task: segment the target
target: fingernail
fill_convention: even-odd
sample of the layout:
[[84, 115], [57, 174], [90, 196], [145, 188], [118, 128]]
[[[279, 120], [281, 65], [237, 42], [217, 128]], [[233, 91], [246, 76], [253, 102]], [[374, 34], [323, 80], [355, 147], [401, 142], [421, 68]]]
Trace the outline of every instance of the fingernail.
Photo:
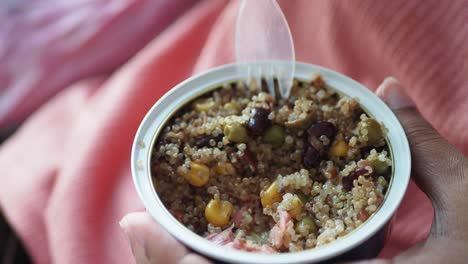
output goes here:
[[144, 249], [143, 247], [139, 242], [135, 240], [131, 234], [131, 233], [128, 228], [129, 228], [128, 222], [125, 217], [119, 222], [119, 224], [125, 236], [135, 258], [136, 260], [141, 259], [141, 256], [144, 256], [143, 251], [144, 253]]
[[119, 225], [123, 232], [129, 244], [132, 245], [131, 239], [128, 232], [127, 231], [128, 223], [126, 219], [125, 218], [125, 217], [120, 220]]
[[151, 254], [147, 238], [145, 236], [144, 229], [142, 229], [141, 220], [141, 215], [138, 213], [131, 213], [123, 217], [119, 223], [119, 224], [127, 238], [129, 244], [133, 255], [137, 263], [156, 263], [153, 257], [158, 255]]
[[390, 108], [395, 109], [400, 109], [414, 106], [414, 104], [410, 98], [405, 94], [403, 88], [400, 83], [396, 78], [392, 77], [387, 77], [377, 89], [377, 94], [388, 104]]

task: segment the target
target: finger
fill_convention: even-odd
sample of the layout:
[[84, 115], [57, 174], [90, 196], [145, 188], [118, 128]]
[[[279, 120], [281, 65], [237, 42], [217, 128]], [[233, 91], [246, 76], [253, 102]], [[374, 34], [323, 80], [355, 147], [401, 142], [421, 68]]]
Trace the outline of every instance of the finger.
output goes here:
[[401, 85], [397, 79], [393, 77], [387, 77], [377, 89], [376, 94], [384, 100], [391, 108], [395, 110], [414, 107], [414, 104], [410, 98], [405, 94], [403, 89], [402, 89]]
[[146, 212], [138, 212], [128, 214], [120, 221], [120, 225], [127, 237], [137, 263], [178, 263], [188, 253], [187, 249], [169, 234]]
[[446, 263], [448, 259], [450, 264], [460, 264], [465, 263], [468, 256], [466, 249], [468, 245], [467, 241], [448, 238], [439, 238], [435, 239], [431, 239], [419, 243], [403, 253], [397, 256], [394, 260], [395, 263], [400, 264], [423, 263]]
[[376, 259], [372, 259], [374, 260], [367, 260], [352, 262], [348, 262], [342, 264], [391, 264], [393, 263], [392, 260]]
[[417, 111], [412, 106], [411, 100], [406, 96], [400, 83], [395, 78], [387, 78], [377, 90], [377, 94], [394, 110], [404, 128], [411, 147], [413, 174], [417, 183], [420, 187], [432, 200], [435, 210], [435, 220], [432, 231], [434, 234], [447, 235], [468, 237], [468, 232], [463, 227], [468, 225], [468, 220], [464, 217], [460, 217], [460, 212], [466, 211], [464, 208], [464, 197], [462, 196], [468, 187], [465, 172], [468, 167], [466, 158], [443, 138], [439, 134], [429, 123], [425, 121]]
[[441, 239], [436, 242], [424, 241], [419, 243], [395, 258], [390, 260], [377, 259], [373, 260], [369, 260], [347, 263], [345, 264], [403, 264], [426, 263], [441, 263], [460, 264], [465, 263], [468, 256], [466, 251], [467, 243], [466, 241], [456, 241], [452, 240], [448, 241], [445, 239]]
[[187, 255], [180, 261], [179, 260], [179, 264], [209, 264], [212, 262], [210, 262], [206, 259], [198, 255], [191, 253]]
[[[416, 111], [412, 102], [405, 94], [400, 83], [394, 78], [388, 78], [377, 88], [377, 93], [395, 112], [404, 128], [411, 146], [413, 166], [414, 175], [418, 184], [434, 203], [436, 217], [431, 237], [427, 240], [418, 244], [392, 260], [375, 260], [356, 262], [360, 264], [367, 263], [375, 264], [380, 263], [396, 263], [400, 264], [413, 263], [442, 263], [449, 258], [452, 263], [461, 263], [466, 257], [462, 256], [465, 251], [458, 249], [465, 244], [461, 240], [451, 238], [456, 236], [463, 224], [458, 226], [451, 224], [458, 221], [456, 216], [447, 214], [447, 205], [453, 206], [457, 203], [452, 197], [462, 193], [453, 188], [451, 183], [458, 181], [462, 178], [462, 173], [453, 167], [463, 167], [465, 162], [463, 155], [442, 138]], [[446, 192], [452, 192], [450, 197]]]

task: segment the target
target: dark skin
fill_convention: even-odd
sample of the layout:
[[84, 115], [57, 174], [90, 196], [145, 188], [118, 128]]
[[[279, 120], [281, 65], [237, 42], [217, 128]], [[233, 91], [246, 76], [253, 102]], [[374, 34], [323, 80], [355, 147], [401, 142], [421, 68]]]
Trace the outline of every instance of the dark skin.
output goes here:
[[[450, 144], [420, 116], [396, 79], [388, 77], [379, 87], [376, 92], [394, 111], [400, 120], [405, 130], [410, 143], [412, 155], [412, 174], [419, 187], [425, 192], [432, 202], [435, 214], [431, 231], [428, 238], [392, 259], [388, 260], [377, 259], [353, 263], [385, 264], [396, 263], [400, 264], [413, 263], [465, 263], [468, 258], [468, 210], [465, 193], [468, 188], [468, 160], [463, 154]], [[191, 252], [170, 235], [146, 212], [139, 212], [126, 215], [120, 223], [128, 239], [137, 263], [188, 263], [203, 264], [211, 262], [200, 256]]]

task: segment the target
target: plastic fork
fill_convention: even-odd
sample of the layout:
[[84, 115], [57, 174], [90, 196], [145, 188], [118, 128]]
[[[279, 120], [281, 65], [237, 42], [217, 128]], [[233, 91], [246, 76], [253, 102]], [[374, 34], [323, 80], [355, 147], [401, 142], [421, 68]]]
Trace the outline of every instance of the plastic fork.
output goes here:
[[[285, 99], [289, 97], [293, 81], [295, 66], [295, 57], [293, 41], [290, 30], [285, 17], [278, 4], [275, 0], [242, 0], [237, 18], [235, 41], [236, 59], [239, 64], [238, 69], [247, 81], [248, 83], [253, 79], [257, 85], [261, 85], [262, 78], [266, 81], [270, 93], [276, 98], [281, 97]], [[276, 78], [278, 83], [279, 96], [275, 89], [274, 80]]]

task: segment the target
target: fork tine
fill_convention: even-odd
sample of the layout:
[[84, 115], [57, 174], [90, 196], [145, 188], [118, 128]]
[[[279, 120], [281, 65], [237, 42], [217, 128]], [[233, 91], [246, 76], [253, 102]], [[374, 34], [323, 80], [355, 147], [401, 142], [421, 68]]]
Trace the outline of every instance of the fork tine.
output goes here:
[[288, 98], [291, 89], [290, 88], [292, 85], [291, 81], [289, 79], [288, 73], [284, 68], [280, 67], [275, 67], [276, 71], [276, 75], [278, 82], [278, 87], [277, 93], [283, 98]]
[[262, 78], [263, 70], [261, 66], [257, 65], [255, 66], [256, 70], [254, 76], [257, 86], [258, 90], [261, 91], [262, 87], [261, 88], [262, 84], [262, 80], [261, 82]]
[[246, 72], [247, 80], [246, 78], [247, 83], [246, 84], [250, 86], [254, 80], [253, 71], [253, 66], [251, 64], [247, 64], [246, 67]]
[[276, 98], [277, 97], [274, 85], [274, 77], [275, 71], [274, 73], [274, 68], [270, 64], [265, 66], [266, 68], [265, 78], [267, 83], [268, 89], [273, 98]]

